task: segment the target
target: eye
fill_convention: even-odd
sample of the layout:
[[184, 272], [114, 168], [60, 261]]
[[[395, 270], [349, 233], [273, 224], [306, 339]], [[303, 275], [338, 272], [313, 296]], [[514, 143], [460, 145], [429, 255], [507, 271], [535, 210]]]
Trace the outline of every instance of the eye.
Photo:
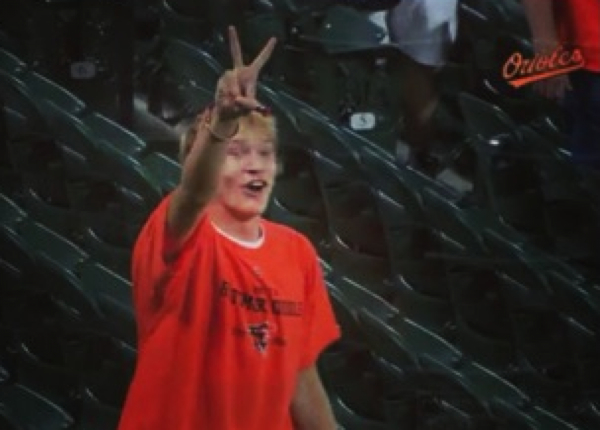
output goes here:
[[228, 145], [226, 153], [231, 156], [236, 157], [241, 157], [243, 154], [243, 149], [239, 143], [235, 143], [233, 142]]
[[272, 157], [275, 151], [274, 152], [274, 148], [269, 146], [270, 147], [264, 147], [259, 150], [259, 154], [263, 157], [266, 158]]

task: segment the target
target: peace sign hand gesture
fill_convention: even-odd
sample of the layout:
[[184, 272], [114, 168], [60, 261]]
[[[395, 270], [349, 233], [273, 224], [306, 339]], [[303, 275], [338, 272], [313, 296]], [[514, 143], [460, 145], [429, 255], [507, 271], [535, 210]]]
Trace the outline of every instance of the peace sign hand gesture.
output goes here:
[[257, 83], [260, 71], [269, 59], [272, 53], [276, 43], [276, 38], [270, 38], [256, 58], [248, 65], [244, 65], [240, 44], [238, 38], [237, 33], [234, 27], [229, 27], [229, 39], [230, 47], [233, 63], [233, 69], [227, 71], [222, 75], [217, 84], [215, 99], [215, 108], [217, 117], [221, 121], [227, 121], [235, 120], [250, 111], [260, 107], [260, 103], [256, 99], [256, 91]]

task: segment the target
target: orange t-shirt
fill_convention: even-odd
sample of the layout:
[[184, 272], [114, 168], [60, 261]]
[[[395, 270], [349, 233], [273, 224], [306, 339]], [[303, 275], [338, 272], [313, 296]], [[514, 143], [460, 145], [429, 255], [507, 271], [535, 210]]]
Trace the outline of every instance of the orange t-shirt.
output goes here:
[[293, 430], [289, 410], [299, 370], [314, 364], [320, 352], [340, 334], [331, 308], [314, 248], [306, 238], [288, 227], [262, 220], [264, 240], [260, 246], [252, 248], [239, 243], [219, 232], [204, 214], [174, 261], [165, 261], [170, 244], [166, 226], [167, 197], [160, 204], [144, 226], [134, 247], [132, 269], [134, 302], [138, 329], [138, 361], [118, 430]]
[[556, 0], [554, 3], [556, 10], [555, 14], [557, 18], [559, 30], [563, 43], [568, 46], [581, 49], [585, 62], [584, 68], [593, 71], [600, 72], [600, 0]]

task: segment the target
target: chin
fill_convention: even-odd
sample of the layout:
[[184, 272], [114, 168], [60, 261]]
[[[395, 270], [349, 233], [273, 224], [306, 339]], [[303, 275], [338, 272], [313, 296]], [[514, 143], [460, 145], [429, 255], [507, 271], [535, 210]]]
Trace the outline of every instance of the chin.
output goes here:
[[266, 209], [266, 204], [264, 205], [252, 205], [252, 207], [247, 207], [229, 208], [231, 212], [235, 218], [241, 221], [248, 221], [255, 218], [262, 216]]

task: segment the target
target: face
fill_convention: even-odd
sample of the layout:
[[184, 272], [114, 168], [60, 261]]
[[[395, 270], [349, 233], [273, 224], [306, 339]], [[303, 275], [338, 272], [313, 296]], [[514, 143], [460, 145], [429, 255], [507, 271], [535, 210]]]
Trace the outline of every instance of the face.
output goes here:
[[227, 143], [226, 156], [221, 172], [217, 191], [213, 203], [222, 205], [224, 209], [236, 219], [245, 221], [261, 215], [266, 208], [274, 183], [276, 172], [276, 159], [275, 140], [272, 132], [264, 127], [253, 127], [249, 126], [242, 128], [232, 140]]

